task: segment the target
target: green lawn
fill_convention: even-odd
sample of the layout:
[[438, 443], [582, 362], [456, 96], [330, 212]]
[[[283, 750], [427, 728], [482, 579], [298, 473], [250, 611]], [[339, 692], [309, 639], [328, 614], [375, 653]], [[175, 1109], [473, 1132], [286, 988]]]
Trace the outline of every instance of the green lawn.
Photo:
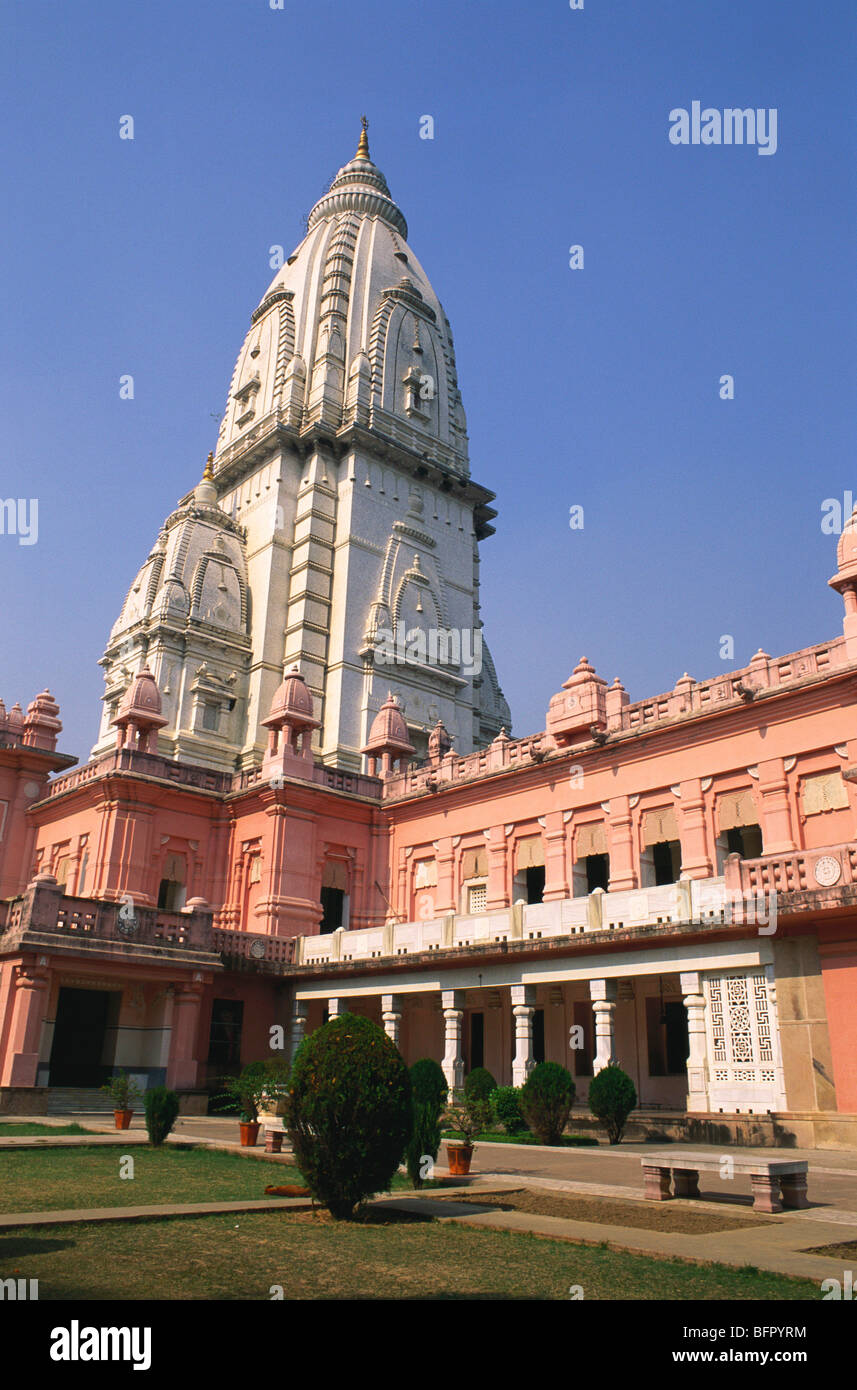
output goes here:
[[[271, 1287], [280, 1284], [286, 1299], [569, 1300], [571, 1286], [581, 1286], [586, 1300], [819, 1300], [818, 1284], [753, 1270], [689, 1264], [522, 1234], [431, 1222], [333, 1223], [323, 1217], [283, 1213], [239, 1213], [201, 1218], [16, 1230], [0, 1236], [0, 1275], [39, 1279], [39, 1301], [130, 1299], [196, 1300], [269, 1300]], [[245, 1161], [241, 1166], [254, 1169], [259, 1165]]]
[[0, 1138], [24, 1136], [59, 1135], [78, 1135], [96, 1133], [99, 1131], [87, 1129], [74, 1122], [62, 1125], [50, 1125], [33, 1122], [0, 1121]]
[[[0, 1207], [3, 1213], [158, 1204], [263, 1199], [265, 1185], [302, 1183], [298, 1170], [279, 1162], [247, 1158], [216, 1150], [165, 1147], [157, 1149], [135, 1144], [127, 1147], [79, 1145], [74, 1147], [0, 1150]], [[120, 1178], [123, 1154], [134, 1159], [134, 1177]]]

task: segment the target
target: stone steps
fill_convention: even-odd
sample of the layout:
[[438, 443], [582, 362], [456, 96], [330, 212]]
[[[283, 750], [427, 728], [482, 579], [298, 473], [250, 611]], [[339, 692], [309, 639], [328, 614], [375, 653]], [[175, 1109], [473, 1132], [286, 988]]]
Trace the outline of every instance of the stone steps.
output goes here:
[[110, 1097], [96, 1088], [50, 1087], [48, 1093], [47, 1114], [54, 1115], [89, 1113], [112, 1113], [114, 1106]]

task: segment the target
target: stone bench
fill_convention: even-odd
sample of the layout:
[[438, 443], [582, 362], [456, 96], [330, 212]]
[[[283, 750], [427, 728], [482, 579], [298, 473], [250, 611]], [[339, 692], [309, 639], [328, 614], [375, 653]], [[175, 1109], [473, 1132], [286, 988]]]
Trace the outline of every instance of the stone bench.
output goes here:
[[[681, 1197], [699, 1198], [698, 1177], [700, 1171], [722, 1172], [724, 1157], [728, 1157], [734, 1176], [749, 1175], [754, 1199], [754, 1210], [774, 1214], [785, 1208], [808, 1208], [807, 1183], [808, 1164], [806, 1160], [768, 1160], [758, 1156], [723, 1154], [672, 1148], [668, 1150], [648, 1152], [641, 1159], [645, 1185], [644, 1197], [651, 1200], [663, 1201]], [[672, 1176], [673, 1191], [669, 1185]]]

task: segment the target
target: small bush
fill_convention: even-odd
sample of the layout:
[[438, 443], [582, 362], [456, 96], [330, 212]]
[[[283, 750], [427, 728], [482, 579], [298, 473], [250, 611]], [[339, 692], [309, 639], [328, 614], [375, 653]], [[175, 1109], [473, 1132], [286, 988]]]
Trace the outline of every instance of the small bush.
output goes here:
[[575, 1084], [569, 1071], [558, 1063], [542, 1062], [535, 1066], [520, 1092], [520, 1102], [521, 1110], [531, 1130], [543, 1144], [557, 1145], [568, 1121], [575, 1094]]
[[506, 1133], [510, 1135], [518, 1134], [526, 1129], [526, 1123], [523, 1117], [520, 1106], [520, 1089], [510, 1086], [495, 1088], [491, 1093], [489, 1099], [496, 1120], [503, 1125]]
[[597, 1073], [590, 1084], [588, 1098], [590, 1110], [601, 1121], [607, 1132], [609, 1144], [614, 1145], [620, 1142], [628, 1116], [637, 1104], [637, 1095], [633, 1082], [626, 1072], [614, 1063], [610, 1063]]
[[171, 1131], [179, 1112], [179, 1096], [161, 1084], [146, 1091], [144, 1101], [145, 1121], [151, 1146], [157, 1147], [162, 1145]]
[[381, 1028], [369, 1020], [345, 1012], [310, 1034], [299, 1047], [293, 1066], [285, 1122], [297, 1164], [312, 1195], [338, 1219], [352, 1219], [356, 1206], [374, 1193], [387, 1190], [401, 1160], [412, 1131], [411, 1083], [408, 1070], [395, 1045]]
[[412, 1092], [412, 1132], [404, 1155], [409, 1176], [414, 1188], [419, 1189], [428, 1176], [425, 1164], [427, 1157], [436, 1162], [441, 1140], [440, 1116], [446, 1101], [447, 1083], [441, 1067], [432, 1059], [420, 1059], [409, 1068]]
[[464, 1090], [466, 1101], [487, 1101], [492, 1091], [496, 1089], [496, 1081], [490, 1072], [485, 1067], [479, 1067], [471, 1071], [465, 1079]]
[[414, 1102], [423, 1102], [435, 1104], [439, 1114], [445, 1104], [448, 1090], [446, 1079], [441, 1067], [435, 1060], [426, 1058], [417, 1061], [410, 1068], [410, 1077]]

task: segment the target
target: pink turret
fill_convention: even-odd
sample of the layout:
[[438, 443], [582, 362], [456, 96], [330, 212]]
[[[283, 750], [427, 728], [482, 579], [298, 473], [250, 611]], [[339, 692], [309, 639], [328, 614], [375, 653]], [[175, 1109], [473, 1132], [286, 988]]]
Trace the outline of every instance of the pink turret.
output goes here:
[[57, 745], [57, 736], [62, 730], [62, 724], [58, 717], [60, 708], [47, 688], [39, 694], [29, 706], [24, 723], [24, 741], [26, 745], [54, 752]]
[[546, 719], [547, 732], [559, 747], [591, 741], [594, 731], [601, 731], [606, 728], [606, 681], [595, 673], [594, 669], [584, 655], [575, 668], [573, 674], [563, 685], [561, 691], [552, 697]]
[[169, 722], [161, 713], [161, 696], [153, 675], [146, 666], [134, 679], [123, 697], [117, 714], [112, 723], [118, 729], [117, 748], [127, 747], [140, 752], [157, 753], [157, 731]]
[[[387, 698], [374, 718], [366, 745], [361, 751], [368, 756], [370, 776], [386, 776], [395, 770], [403, 771], [407, 758], [416, 751], [410, 742], [404, 718], [397, 702], [389, 690]], [[380, 774], [376, 771], [380, 760]]]
[[313, 696], [298, 668], [294, 666], [284, 678], [274, 695], [269, 714], [262, 722], [269, 731], [269, 740], [263, 763], [263, 775], [268, 778], [286, 775], [312, 777], [313, 758], [311, 734], [320, 725], [313, 712]]

